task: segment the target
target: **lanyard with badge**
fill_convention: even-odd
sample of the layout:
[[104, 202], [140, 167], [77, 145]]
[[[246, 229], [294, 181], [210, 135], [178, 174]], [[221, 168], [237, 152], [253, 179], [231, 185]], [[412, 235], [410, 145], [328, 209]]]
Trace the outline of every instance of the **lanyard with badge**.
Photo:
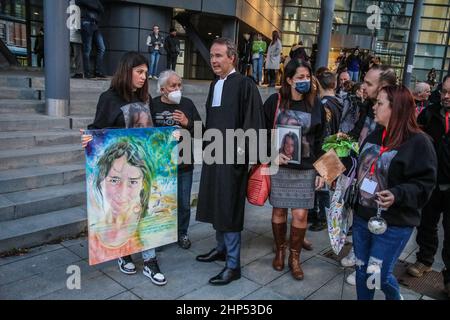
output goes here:
[[450, 130], [449, 118], [449, 114], [450, 114], [448, 110], [445, 115], [445, 134], [447, 134]]
[[[372, 180], [372, 178], [375, 174], [376, 166], [377, 161], [381, 158], [382, 154], [389, 150], [389, 148], [385, 147], [384, 143], [387, 133], [386, 128], [382, 135], [382, 143], [380, 149], [379, 154], [372, 163], [370, 170], [369, 178], [365, 177], [361, 186], [361, 190], [374, 196], [377, 186], [377, 182]], [[382, 211], [384, 210], [377, 202], [377, 214], [375, 217], [371, 217], [368, 223], [368, 228], [370, 232], [377, 235], [382, 234], [386, 231], [387, 227], [387, 223], [385, 219], [381, 217]]]

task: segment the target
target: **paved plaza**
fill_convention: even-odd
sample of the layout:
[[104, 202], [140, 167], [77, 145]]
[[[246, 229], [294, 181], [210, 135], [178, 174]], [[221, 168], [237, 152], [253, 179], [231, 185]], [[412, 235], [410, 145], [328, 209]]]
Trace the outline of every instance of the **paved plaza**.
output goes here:
[[[318, 232], [308, 232], [307, 237], [313, 242], [314, 251], [303, 251], [301, 257], [306, 278], [302, 281], [294, 281], [287, 267], [281, 272], [274, 271], [271, 265], [273, 255], [272, 248], [271, 209], [269, 205], [260, 208], [248, 205], [246, 210], [245, 229], [242, 235], [242, 278], [226, 286], [219, 287], [208, 284], [208, 280], [222, 269], [223, 263], [202, 263], [195, 260], [196, 255], [209, 251], [215, 245], [215, 234], [210, 224], [195, 222], [195, 209], [192, 215], [190, 230], [192, 246], [189, 250], [180, 249], [177, 244], [165, 246], [158, 253], [160, 265], [168, 280], [167, 286], [158, 287], [142, 274], [142, 260], [139, 254], [134, 255], [138, 270], [137, 274], [129, 276], [121, 273], [115, 260], [95, 266], [88, 266], [88, 248], [86, 238], [80, 238], [34, 248], [25, 254], [0, 259], [0, 299], [84, 299], [153, 300], [157, 299], [222, 300], [356, 300], [355, 287], [346, 284], [344, 279], [353, 269], [341, 267], [338, 262], [324, 256], [331, 249], [326, 231]], [[81, 269], [81, 289], [67, 289], [68, 267], [75, 265]], [[414, 262], [416, 246], [413, 236], [400, 258], [410, 262]], [[406, 300], [431, 299], [402, 286], [402, 294]], [[433, 267], [438, 271], [444, 266], [439, 258]], [[383, 300], [385, 295], [378, 290], [374, 298]]]

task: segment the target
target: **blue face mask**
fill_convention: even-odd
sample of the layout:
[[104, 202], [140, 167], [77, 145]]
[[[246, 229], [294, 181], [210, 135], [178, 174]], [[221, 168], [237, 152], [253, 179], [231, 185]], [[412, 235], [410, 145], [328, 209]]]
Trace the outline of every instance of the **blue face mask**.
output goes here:
[[309, 93], [311, 88], [311, 81], [309, 80], [300, 80], [300, 81], [293, 83], [295, 84], [295, 88], [298, 93], [303, 94]]

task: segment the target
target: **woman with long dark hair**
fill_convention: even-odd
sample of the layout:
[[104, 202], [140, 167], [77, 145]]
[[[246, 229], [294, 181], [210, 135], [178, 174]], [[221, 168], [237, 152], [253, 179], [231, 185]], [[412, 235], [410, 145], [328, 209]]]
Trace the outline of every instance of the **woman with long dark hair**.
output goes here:
[[313, 75], [309, 64], [299, 60], [292, 60], [286, 65], [280, 92], [269, 97], [264, 106], [267, 129], [281, 125], [298, 126], [301, 133], [301, 155], [300, 164], [289, 163], [291, 158], [281, 153], [277, 157], [275, 163], [280, 165], [278, 173], [271, 176], [271, 187], [270, 202], [273, 206], [272, 221], [272, 227], [276, 249], [276, 254], [272, 264], [275, 270], [280, 271], [284, 269], [285, 251], [286, 247], [287, 217], [288, 209], [291, 209], [293, 218], [291, 224], [289, 246], [290, 253], [288, 263], [294, 278], [298, 280], [303, 279], [304, 275], [300, 265], [300, 255], [302, 248], [305, 248], [305, 236], [307, 224], [307, 210], [314, 207], [314, 199], [315, 189], [323, 187], [323, 179], [318, 176], [313, 164], [323, 152], [321, 148], [323, 140], [325, 127], [325, 113], [317, 95], [318, 85]]
[[382, 88], [373, 107], [375, 120], [380, 127], [368, 136], [362, 145], [358, 163], [358, 171], [357, 198], [353, 223], [353, 242], [356, 259], [356, 285], [358, 300], [372, 300], [377, 283], [388, 300], [402, 300], [397, 280], [392, 273], [396, 262], [407, 243], [413, 230], [420, 222], [420, 210], [427, 202], [435, 185], [437, 172], [437, 160], [433, 146], [428, 136], [421, 131], [416, 121], [414, 97], [406, 86], [388, 86]]
[[[151, 97], [148, 91], [148, 60], [143, 56], [135, 51], [123, 54], [111, 83], [111, 87], [105, 92], [101, 94], [97, 106], [94, 122], [87, 128], [91, 130], [95, 129], [114, 128], [153, 127], [152, 117], [150, 112], [151, 104]], [[142, 251], [144, 262], [143, 274], [151, 279], [152, 282], [157, 285], [164, 285], [168, 282], [159, 268], [155, 249]], [[136, 268], [130, 255], [118, 258], [118, 262], [120, 271], [126, 274], [136, 274]], [[83, 134], [82, 139], [82, 144], [85, 148], [93, 136]]]

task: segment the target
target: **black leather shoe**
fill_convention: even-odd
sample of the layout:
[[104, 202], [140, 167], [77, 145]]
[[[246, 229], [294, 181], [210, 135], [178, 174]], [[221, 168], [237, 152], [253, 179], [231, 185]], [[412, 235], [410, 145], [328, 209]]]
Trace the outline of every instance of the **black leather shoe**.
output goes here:
[[196, 256], [196, 260], [202, 262], [206, 262], [221, 261], [225, 261], [226, 259], [226, 255], [224, 252], [220, 252], [216, 250], [218, 249], [212, 249], [209, 253], [201, 255]]
[[106, 75], [105, 75], [102, 73], [96, 72], [95, 75], [96, 78], [100, 78], [103, 79], [107, 78]]
[[321, 231], [328, 228], [328, 225], [326, 221], [317, 221], [310, 225], [309, 230], [314, 232]]
[[241, 276], [241, 272], [240, 268], [234, 269], [229, 268], [225, 267], [219, 274], [209, 280], [209, 283], [213, 285], [226, 285], [235, 280], [239, 280]]

